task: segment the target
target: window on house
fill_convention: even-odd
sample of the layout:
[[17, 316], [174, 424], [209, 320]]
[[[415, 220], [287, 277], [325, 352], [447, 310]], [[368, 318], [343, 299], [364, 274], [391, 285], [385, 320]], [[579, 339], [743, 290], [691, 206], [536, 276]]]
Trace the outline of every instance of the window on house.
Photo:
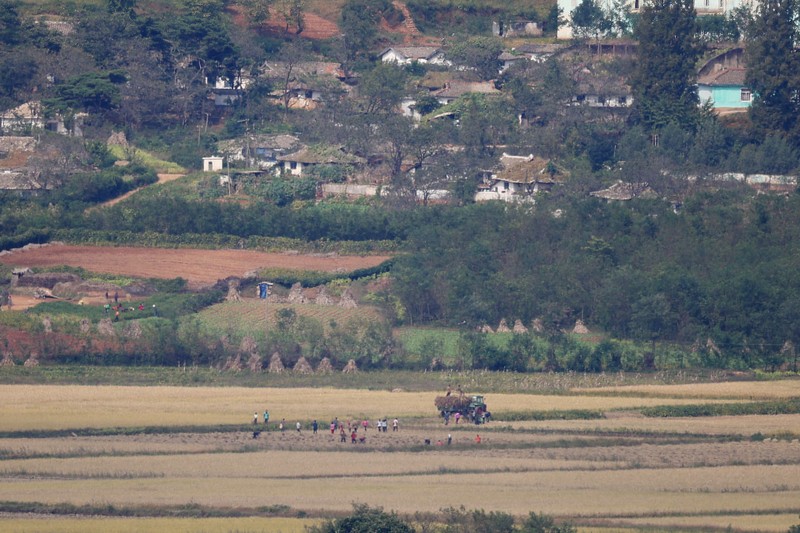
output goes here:
[[710, 0], [704, 0], [704, 6], [707, 8], [711, 7], [710, 6]]
[[621, 105], [626, 105], [627, 103], [627, 97], [625, 96], [622, 96], [618, 97], [618, 104]]
[[751, 93], [750, 89], [745, 88], [741, 88], [741, 95], [740, 97], [741, 101], [745, 102], [749, 102], [751, 99]]
[[297, 167], [297, 163], [296, 161], [292, 161], [291, 163], [290, 161], [290, 168], [291, 170], [295, 170]]
[[584, 102], [586, 99], [586, 95], [584, 94], [579, 94], [578, 96], [577, 94], [576, 100], [579, 102]]
[[637, 10], [640, 8], [640, 0], [634, 0], [634, 9]]

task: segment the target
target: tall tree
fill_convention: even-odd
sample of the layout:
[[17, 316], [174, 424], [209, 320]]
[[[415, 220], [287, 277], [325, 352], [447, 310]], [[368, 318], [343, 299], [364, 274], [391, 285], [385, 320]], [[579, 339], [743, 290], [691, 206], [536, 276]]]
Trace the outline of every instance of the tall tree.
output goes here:
[[576, 39], [582, 39], [593, 38], [598, 39], [604, 34], [610, 30], [610, 22], [600, 5], [594, 0], [583, 0], [571, 13], [571, 24], [573, 35]]
[[701, 45], [696, 33], [696, 15], [693, 0], [654, 0], [645, 4], [634, 33], [639, 42], [638, 67], [631, 80], [635, 111], [639, 120], [650, 127], [659, 128], [671, 122], [675, 122], [685, 128], [693, 128], [700, 116], [698, 96], [696, 90], [696, 63], [702, 51]]
[[750, 110], [750, 115], [754, 124], [762, 135], [771, 133], [786, 136], [796, 145], [800, 145], [800, 61], [800, 52], [794, 47], [800, 37], [798, 26], [798, 9], [800, 5], [797, 0], [761, 0], [754, 23], [754, 29], [747, 42], [747, 68], [746, 83], [752, 90], [754, 98]]

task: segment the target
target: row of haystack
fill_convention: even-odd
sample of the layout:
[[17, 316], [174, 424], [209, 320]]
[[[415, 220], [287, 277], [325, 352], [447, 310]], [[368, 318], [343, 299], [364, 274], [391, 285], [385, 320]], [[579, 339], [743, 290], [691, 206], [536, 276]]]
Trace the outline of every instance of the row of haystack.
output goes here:
[[[241, 355], [229, 356], [226, 361], [222, 366], [222, 370], [238, 372], [247, 369], [252, 372], [260, 372], [262, 369], [262, 358], [255, 353], [251, 353], [247, 361], [243, 362]], [[315, 370], [305, 357], [301, 356], [291, 369], [291, 372], [298, 374], [329, 374], [335, 371], [330, 359], [326, 357], [322, 359]], [[270, 359], [267, 369], [268, 373], [281, 373], [290, 371], [283, 363], [279, 353], [275, 352]], [[358, 368], [354, 360], [351, 358], [341, 372], [346, 373], [353, 373], [358, 372]]]
[[[502, 318], [497, 328], [493, 330], [487, 323], [478, 328], [481, 333], [526, 333], [530, 330], [518, 319], [515, 321], [513, 327], [510, 327], [505, 319]], [[590, 331], [583, 322], [582, 320], [577, 320], [571, 332], [577, 334], [588, 334]], [[535, 332], [540, 333], [544, 331], [542, 320], [538, 318], [532, 321], [530, 329]]]
[[[10, 352], [5, 352], [3, 355], [2, 361], [0, 361], [0, 367], [9, 367], [17, 365], [14, 361]], [[38, 356], [35, 354], [31, 354], [28, 359], [24, 362], [23, 367], [32, 367], [39, 366]]]

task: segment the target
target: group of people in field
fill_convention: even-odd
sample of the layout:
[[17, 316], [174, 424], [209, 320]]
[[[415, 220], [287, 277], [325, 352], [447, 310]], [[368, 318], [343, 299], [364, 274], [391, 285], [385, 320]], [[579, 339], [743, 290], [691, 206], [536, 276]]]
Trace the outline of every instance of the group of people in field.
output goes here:
[[[365, 443], [367, 433], [372, 424], [367, 419], [359, 420], [348, 420], [345, 422], [340, 422], [337, 416], [330, 423], [330, 432], [332, 436], [339, 434], [340, 442], [347, 442], [349, 436], [351, 443]], [[261, 419], [257, 410], [253, 415], [252, 425], [259, 427], [263, 420], [263, 428], [268, 429], [270, 418], [269, 410], [265, 410]], [[377, 432], [388, 432], [389, 422], [387, 418], [382, 418], [375, 422], [374, 427]], [[285, 418], [282, 418], [277, 427], [281, 433], [285, 432], [288, 427]], [[399, 431], [400, 424], [398, 419], [394, 418], [391, 422], [392, 431], [395, 432]], [[311, 425], [312, 433], [316, 435], [319, 430], [319, 423], [315, 418]], [[297, 421], [294, 425], [295, 430], [298, 434], [302, 432], [303, 426], [301, 422]], [[257, 427], [253, 432], [253, 438], [258, 438], [261, 432]]]

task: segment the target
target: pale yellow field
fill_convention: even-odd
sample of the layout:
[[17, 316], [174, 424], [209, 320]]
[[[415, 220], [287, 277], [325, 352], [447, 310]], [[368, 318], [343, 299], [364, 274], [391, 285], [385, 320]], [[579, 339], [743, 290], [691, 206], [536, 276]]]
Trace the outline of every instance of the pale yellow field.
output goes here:
[[576, 389], [575, 392], [588, 392], [605, 394], [628, 393], [645, 396], [657, 396], [677, 398], [732, 398], [754, 400], [795, 398], [800, 397], [800, 379], [787, 379], [772, 381], [763, 381], [705, 383], [674, 385], [639, 385]]
[[[346, 418], [408, 417], [435, 416], [434, 394], [426, 393], [298, 388], [293, 389], [226, 387], [129, 387], [113, 386], [7, 385], [0, 388], [0, 431], [43, 429], [58, 429], [187, 425], [201, 425], [250, 423], [254, 411], [270, 410], [272, 420], [329, 420], [335, 416]], [[652, 406], [697, 403], [687, 399], [586, 396], [556, 396], [521, 394], [490, 394], [486, 398], [489, 409], [496, 412], [513, 411], [592, 409], [612, 410]]]
[[562, 420], [528, 421], [508, 423], [514, 428], [565, 431], [588, 430], [626, 431], [638, 431], [724, 435], [740, 435], [749, 436], [759, 432], [766, 436], [787, 433], [800, 435], [800, 413], [791, 415], [755, 415], [704, 417], [647, 418], [639, 416], [623, 416], [605, 419], [589, 420]]
[[0, 464], [0, 476], [31, 475], [43, 477], [174, 477], [263, 478], [386, 475], [411, 474], [436, 474], [444, 471], [455, 472], [471, 472], [476, 470], [502, 472], [560, 470], [567, 469], [608, 468], [619, 464], [611, 461], [577, 461], [537, 458], [483, 457], [476, 463], [474, 450], [439, 453], [435, 451], [423, 453], [393, 452], [389, 453], [317, 452], [297, 452], [278, 450], [260, 452], [149, 456], [64, 458], [4, 460]]
[[76, 504], [179, 505], [190, 503], [213, 506], [256, 507], [266, 505], [288, 505], [294, 508], [349, 511], [352, 502], [361, 502], [411, 513], [418, 510], [434, 512], [451, 505], [505, 511], [523, 516], [532, 510], [558, 515], [603, 516], [625, 514], [644, 516], [666, 513], [713, 514], [728, 511], [748, 511], [795, 512], [800, 501], [800, 467], [783, 465], [772, 467], [753, 466], [685, 469], [658, 469], [611, 471], [588, 471], [380, 476], [360, 478], [339, 477], [306, 479], [203, 478], [102, 479], [68, 480], [6, 479], [0, 486], [0, 500], [54, 503], [67, 501]]
[[51, 533], [161, 533], [165, 532], [176, 533], [227, 533], [233, 531], [246, 531], [250, 533], [304, 533], [306, 526], [314, 525], [318, 520], [286, 518], [259, 518], [255, 517], [235, 518], [103, 518], [61, 518], [57, 519], [43, 518], [1, 518], [0, 528], [4, 531]]
[[700, 528], [716, 527], [721, 529], [731, 527], [740, 530], [765, 531], [787, 531], [790, 526], [800, 524], [800, 518], [797, 513], [789, 513], [785, 514], [765, 515], [740, 515], [736, 514], [715, 516], [711, 515], [649, 518], [627, 519], [619, 521], [634, 526], [651, 528], [656, 527], [685, 528], [687, 527]]

